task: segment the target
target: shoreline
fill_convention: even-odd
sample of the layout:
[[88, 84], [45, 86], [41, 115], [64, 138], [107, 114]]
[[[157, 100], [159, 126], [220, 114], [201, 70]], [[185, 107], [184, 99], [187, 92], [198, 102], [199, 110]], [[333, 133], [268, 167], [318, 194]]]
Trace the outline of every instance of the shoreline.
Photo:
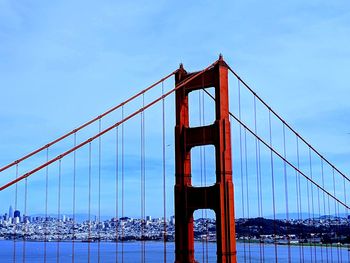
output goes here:
[[[26, 243], [24, 242], [37, 243], [43, 243], [47, 242], [48, 243], [132, 243], [145, 242], [164, 243], [164, 240], [126, 240], [122, 241], [106, 240], [97, 241], [75, 240], [34, 240], [12, 239], [0, 239], [0, 243], [5, 241], [10, 242], [21, 242]], [[254, 241], [246, 242], [239, 240], [235, 240], [239, 244], [254, 244], [258, 245], [262, 244], [264, 246], [282, 246], [305, 247], [336, 248], [347, 249], [350, 251], [350, 244], [330, 244], [308, 243], [281, 243], [265, 242]], [[206, 241], [201, 240], [195, 240], [195, 242], [200, 243], [206, 243]], [[173, 243], [176, 241], [170, 240], [165, 243]], [[209, 243], [216, 243], [216, 241], [207, 241]]]

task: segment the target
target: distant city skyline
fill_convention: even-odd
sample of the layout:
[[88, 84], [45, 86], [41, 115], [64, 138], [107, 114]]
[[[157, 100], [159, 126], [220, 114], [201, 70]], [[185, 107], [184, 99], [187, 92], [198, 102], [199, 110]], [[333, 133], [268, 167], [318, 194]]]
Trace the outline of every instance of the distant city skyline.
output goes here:
[[[300, 219], [315, 218], [326, 217], [330, 216], [333, 217], [350, 218], [350, 213], [328, 214], [317, 214], [319, 213], [310, 214], [307, 212], [297, 213], [291, 212], [293, 213], [289, 213], [289, 219]], [[87, 213], [76, 213], [75, 216], [77, 221], [81, 221], [88, 220], [89, 216]], [[35, 217], [46, 217], [45, 213], [38, 213], [34, 214], [28, 213], [28, 215], [22, 214], [22, 216]], [[105, 214], [101, 216], [101, 221], [108, 220], [116, 217], [116, 215], [109, 215]], [[286, 213], [276, 213], [275, 216], [276, 219], [282, 220], [286, 219]], [[60, 219], [66, 217], [72, 219], [74, 214], [67, 213], [60, 213]], [[12, 217], [10, 211], [9, 214], [0, 212], [0, 216], [4, 216], [6, 215], [13, 218], [17, 216], [15, 214], [12, 209]], [[159, 217], [152, 215], [146, 215], [143, 217], [147, 220], [151, 220], [153, 218], [162, 218], [164, 217]], [[47, 216], [51, 218], [58, 218], [58, 214], [52, 213], [48, 213]], [[140, 219], [142, 217], [138, 216], [124, 215], [124, 217]], [[90, 217], [92, 220], [97, 221], [97, 214], [91, 214]], [[195, 213], [195, 218], [198, 219], [202, 217], [200, 216], [205, 216], [205, 214]], [[275, 215], [265, 215], [264, 218], [273, 219]], [[212, 213], [208, 213], [206, 218], [215, 218]], [[167, 215], [167, 219], [171, 220], [175, 215]], [[19, 215], [20, 217], [21, 210], [15, 210]], [[256, 218], [256, 216], [253, 216], [249, 218]], [[10, 205], [9, 212], [12, 206]], [[241, 218], [240, 216], [235, 219]], [[122, 218], [121, 216], [117, 218]]]

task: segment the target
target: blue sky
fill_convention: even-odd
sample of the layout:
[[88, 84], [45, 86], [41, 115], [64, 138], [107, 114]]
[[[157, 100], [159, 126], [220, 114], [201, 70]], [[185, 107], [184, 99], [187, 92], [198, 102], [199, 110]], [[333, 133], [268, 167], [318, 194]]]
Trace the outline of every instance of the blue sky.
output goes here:
[[[0, 116], [0, 165], [5, 164], [61, 135], [118, 103], [175, 69], [182, 62], [189, 71], [201, 69], [217, 59], [219, 53], [223, 53], [226, 60], [263, 98], [322, 153], [335, 163], [346, 175], [350, 173], [348, 162], [350, 151], [349, 102], [350, 36], [350, 5], [348, 1], [203, 1], [199, 2], [179, 1], [133, 1], [129, 3], [122, 1], [36, 1], [31, 2], [0, 0], [0, 85], [1, 93]], [[156, 141], [161, 132], [149, 127], [149, 156], [148, 162], [150, 182], [159, 180], [151, 177], [160, 171], [161, 156], [150, 145], [159, 146]], [[167, 142], [171, 145], [173, 126], [173, 100], [169, 98], [167, 126]], [[172, 196], [172, 149], [170, 145], [167, 160], [168, 195]], [[129, 149], [130, 159], [125, 162], [132, 168], [137, 156], [130, 137]], [[147, 213], [159, 216], [163, 213], [150, 202]], [[105, 176], [113, 169], [107, 163], [114, 162], [106, 157]], [[107, 204], [103, 211], [109, 215], [114, 213]], [[168, 210], [170, 215], [172, 208], [172, 199], [168, 197]], [[13, 204], [13, 195], [1, 193]], [[34, 203], [28, 207], [36, 212], [40, 212]], [[110, 156], [111, 149], [105, 146], [105, 156]], [[35, 194], [35, 185], [31, 191], [34, 198], [42, 198]], [[159, 118], [154, 118], [155, 127], [160, 125]], [[86, 211], [86, 204], [81, 203], [81, 212]], [[129, 211], [136, 217], [138, 209]], [[37, 180], [44, 178], [42, 173]], [[113, 198], [106, 196], [105, 201]], [[5, 202], [3, 210], [8, 208]]]

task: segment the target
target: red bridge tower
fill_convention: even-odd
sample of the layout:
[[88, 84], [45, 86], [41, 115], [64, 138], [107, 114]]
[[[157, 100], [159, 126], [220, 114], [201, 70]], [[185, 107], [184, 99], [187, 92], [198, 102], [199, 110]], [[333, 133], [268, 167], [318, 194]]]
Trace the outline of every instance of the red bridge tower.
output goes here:
[[[217, 262], [230, 262], [236, 263], [236, 251], [235, 228], [234, 205], [234, 191], [232, 179], [231, 138], [229, 114], [228, 87], [228, 67], [221, 55], [216, 64], [211, 68], [205, 71], [182, 87], [176, 90], [176, 112], [175, 145], [176, 180], [175, 187], [175, 219], [176, 223], [175, 232], [175, 262], [182, 262], [191, 263], [195, 262], [194, 255], [193, 212], [197, 209], [211, 209], [215, 211], [216, 216]], [[191, 183], [191, 156], [190, 152], [192, 147], [211, 144], [215, 146], [216, 168], [216, 182], [213, 186], [203, 187], [193, 187]], [[212, 125], [191, 128], [189, 125], [188, 95], [191, 91], [211, 87], [215, 87], [215, 104], [216, 118]], [[176, 86], [196, 73], [187, 73], [181, 65], [175, 77]]]

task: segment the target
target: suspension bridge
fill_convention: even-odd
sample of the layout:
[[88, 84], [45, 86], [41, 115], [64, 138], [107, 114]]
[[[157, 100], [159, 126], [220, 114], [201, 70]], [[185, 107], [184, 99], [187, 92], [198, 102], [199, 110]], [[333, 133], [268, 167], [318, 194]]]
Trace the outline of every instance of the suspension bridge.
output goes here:
[[[0, 244], [5, 244], [1, 253], [7, 253], [9, 262], [63, 262], [257, 262], [350, 262], [349, 191], [350, 179], [295, 130], [225, 62], [221, 54], [219, 59], [202, 70], [190, 73], [182, 66], [121, 103], [47, 144], [0, 168], [0, 198], [2, 207], [14, 206], [0, 220]], [[157, 219], [152, 219], [150, 213], [156, 213]]]

